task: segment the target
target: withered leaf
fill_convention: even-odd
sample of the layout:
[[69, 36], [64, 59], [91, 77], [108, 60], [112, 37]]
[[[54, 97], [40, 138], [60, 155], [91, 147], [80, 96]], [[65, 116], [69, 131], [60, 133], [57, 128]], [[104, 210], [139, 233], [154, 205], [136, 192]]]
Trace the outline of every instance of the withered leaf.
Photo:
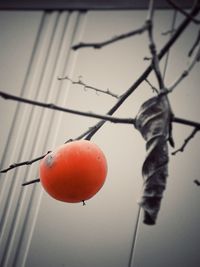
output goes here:
[[169, 159], [168, 154], [168, 146], [167, 142], [170, 137], [171, 121], [171, 111], [169, 103], [167, 98], [165, 95], [161, 95], [152, 98], [147, 101], [143, 103], [136, 117], [136, 122], [135, 127], [139, 130], [143, 137], [146, 141], [146, 147], [147, 153], [142, 169], [142, 174], [144, 179], [144, 183], [143, 194], [139, 203], [144, 211], [144, 223], [147, 224], [152, 225], [156, 223], [156, 219], [160, 208], [161, 200], [163, 196], [163, 192], [166, 186], [166, 181], [168, 174], [168, 163]]

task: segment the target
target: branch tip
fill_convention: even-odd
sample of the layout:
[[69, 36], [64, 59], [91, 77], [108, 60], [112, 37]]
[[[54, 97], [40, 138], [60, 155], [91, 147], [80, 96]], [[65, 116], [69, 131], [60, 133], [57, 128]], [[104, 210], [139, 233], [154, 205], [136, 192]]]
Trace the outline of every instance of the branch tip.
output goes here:
[[170, 154], [175, 155], [179, 152], [183, 152], [185, 148], [188, 144], [190, 141], [196, 134], [200, 129], [199, 129], [195, 127], [188, 137], [185, 139], [181, 147], [176, 150]]
[[40, 182], [40, 179], [39, 178], [26, 182], [23, 183], [22, 186], [26, 186], [31, 184]]
[[198, 186], [200, 186], [200, 181], [196, 179], [195, 178], [194, 183]]
[[135, 30], [126, 33], [120, 34], [122, 35], [115, 36], [105, 41], [101, 42], [93, 43], [94, 42], [89, 43], [85, 43], [81, 42], [72, 46], [71, 48], [74, 50], [76, 50], [82, 48], [90, 47], [96, 49], [100, 49], [105, 46], [116, 42], [120, 40], [122, 40], [133, 36], [138, 34], [142, 34], [147, 28], [146, 25], [143, 25], [143, 26]]
[[117, 94], [113, 93], [109, 90], [103, 90], [89, 85], [85, 83], [81, 80], [82, 78], [82, 76], [79, 76], [77, 81], [72, 80], [72, 79], [67, 76], [63, 76], [65, 77], [59, 77], [58, 81], [59, 80], [69, 80], [72, 84], [76, 85], [80, 85], [83, 86], [84, 91], [86, 91], [88, 89], [95, 90], [93, 91], [98, 92], [100, 93], [109, 95], [115, 98], [119, 98], [119, 96]]

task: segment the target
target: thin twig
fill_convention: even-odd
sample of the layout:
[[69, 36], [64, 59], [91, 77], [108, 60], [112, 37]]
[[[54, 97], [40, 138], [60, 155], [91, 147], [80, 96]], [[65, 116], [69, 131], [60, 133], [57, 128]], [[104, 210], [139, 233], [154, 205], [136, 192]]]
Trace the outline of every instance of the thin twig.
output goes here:
[[97, 114], [91, 112], [87, 112], [75, 110], [58, 106], [52, 103], [46, 103], [28, 99], [11, 94], [5, 93], [7, 92], [0, 91], [0, 97], [1, 97], [6, 100], [11, 100], [20, 102], [36, 106], [38, 106], [49, 109], [60, 111], [73, 114], [78, 115], [95, 118], [101, 119], [105, 121], [109, 121], [115, 123], [135, 124], [135, 120], [131, 118], [129, 119], [125, 118], [121, 118], [113, 117], [109, 115], [105, 115]]
[[73, 84], [79, 85], [84, 86], [82, 87], [86, 90], [87, 89], [95, 90], [94, 91], [109, 95], [118, 99], [119, 97], [119, 96], [111, 92], [109, 89], [105, 90], [100, 89], [92, 86], [88, 85], [82, 81], [81, 81], [80, 76], [78, 81], [76, 81], [73, 80], [67, 76], [63, 77], [59, 77], [56, 79], [61, 80], [68, 80]]
[[175, 31], [175, 29], [171, 29], [173, 30], [168, 30], [161, 33], [163, 36], [170, 35], [168, 34], [172, 35]]
[[[174, 116], [174, 115], [171, 110], [171, 116], [170, 114], [171, 119], [170, 117], [171, 122], [169, 124], [169, 135], [168, 140], [169, 144], [173, 147], [175, 146], [175, 142], [174, 141], [172, 131], [173, 133], [173, 124], [171, 123]], [[166, 54], [162, 76], [163, 82], [165, 79], [165, 78], [167, 70], [169, 57], [170, 53], [170, 48]], [[173, 33], [175, 30], [175, 26], [177, 14], [177, 10], [174, 10], [174, 11], [171, 27], [171, 31], [170, 38], [172, 37]], [[167, 100], [169, 104], [170, 107], [170, 103], [168, 99]], [[164, 91], [163, 89], [162, 91]], [[169, 108], [171, 109], [171, 107]]]
[[153, 86], [149, 80], [147, 79], [145, 79], [145, 80], [150, 87], [151, 87], [152, 91], [157, 93], [158, 95], [159, 92], [157, 88]]
[[148, 57], [146, 56], [142, 59], [145, 61], [153, 60], [152, 59], [152, 57]]
[[186, 11], [180, 7], [175, 3], [171, 0], [167, 0], [167, 1], [171, 6], [182, 14], [186, 17], [190, 18], [192, 22], [194, 22], [196, 24], [200, 24], [200, 21], [196, 19], [188, 13]]
[[40, 182], [40, 180], [38, 177], [37, 179], [31, 180], [27, 182], [25, 182], [21, 185], [24, 186], [29, 185], [35, 183]]
[[[168, 64], [169, 57], [170, 53], [170, 49], [169, 49], [166, 55], [164, 67], [162, 76], [163, 78], [164, 81], [165, 79], [165, 77]], [[170, 38], [175, 30], [175, 26], [177, 14], [177, 10], [175, 10], [173, 16], [171, 28]]]
[[77, 137], [72, 139], [73, 138], [68, 139], [65, 143], [71, 142], [72, 141], [81, 140], [82, 139], [87, 135], [98, 127], [99, 126], [95, 125], [93, 126], [88, 128], [87, 130]]
[[180, 124], [189, 126], [197, 128], [199, 131], [200, 129], [200, 123], [198, 122], [193, 121], [177, 117], [173, 117], [172, 120], [172, 122]]
[[198, 180], [194, 180], [194, 183], [198, 186], [200, 186], [200, 181]]
[[170, 86], [169, 86], [168, 90], [170, 94], [180, 82], [186, 77], [187, 77], [197, 62], [199, 61], [200, 57], [200, 46], [199, 44], [198, 50], [195, 56], [191, 62], [187, 69], [185, 69], [175, 82]]
[[[0, 173], [5, 173], [15, 168], [20, 167], [26, 165], [30, 165], [44, 158], [47, 154], [51, 152], [52, 151], [48, 151], [47, 153], [41, 156], [28, 161], [25, 161], [17, 163], [11, 164], [8, 168], [0, 170]], [[87, 131], [83, 133], [79, 136], [76, 138], [67, 140], [65, 143], [65, 144], [70, 142], [82, 139], [86, 135], [96, 127], [94, 126], [95, 127], [90, 127]]]
[[160, 90], [162, 90], [164, 87], [165, 89], [164, 83], [160, 69], [159, 64], [159, 59], [157, 53], [156, 47], [153, 36], [153, 15], [154, 11], [153, 4], [153, 0], [150, 0], [149, 14], [147, 19], [146, 22], [148, 31], [149, 41], [150, 42], [149, 47], [152, 57], [152, 66], [155, 72], [158, 82]]
[[191, 57], [194, 51], [198, 45], [200, 41], [200, 29], [197, 36], [197, 37], [194, 44], [193, 45], [188, 54], [189, 57]]
[[52, 151], [48, 151], [47, 153], [41, 156], [31, 160], [27, 161], [25, 161], [18, 163], [11, 164], [8, 168], [0, 170], [0, 173], [4, 173], [8, 172], [8, 171], [18, 167], [26, 165], [30, 165], [35, 162], [40, 160], [46, 156], [47, 154], [51, 152]]
[[171, 153], [172, 155], [176, 155], [178, 152], [183, 152], [185, 148], [189, 142], [195, 135], [200, 129], [196, 128], [194, 128], [190, 135], [184, 140], [184, 142], [180, 148]]
[[147, 29], [146, 25], [144, 25], [138, 29], [122, 34], [114, 37], [108, 40], [102, 42], [92, 43], [84, 43], [82, 42], [73, 46], [72, 47], [73, 50], [76, 50], [82, 48], [91, 47], [97, 49], [99, 49], [107, 45], [111, 44], [120, 40], [122, 40], [133, 36], [137, 34], [141, 34]]

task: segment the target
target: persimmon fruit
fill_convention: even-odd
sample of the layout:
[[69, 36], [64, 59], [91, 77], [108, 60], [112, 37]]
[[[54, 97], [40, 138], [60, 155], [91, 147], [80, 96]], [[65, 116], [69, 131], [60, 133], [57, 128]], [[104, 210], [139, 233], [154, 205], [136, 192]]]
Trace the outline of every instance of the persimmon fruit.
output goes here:
[[78, 140], [67, 143], [59, 147], [54, 151], [49, 153], [41, 160], [39, 169], [40, 175], [40, 180], [43, 187], [48, 194], [54, 198], [58, 200], [66, 202], [73, 203], [84, 201], [89, 199], [95, 195], [99, 191], [103, 185], [105, 181], [107, 173], [107, 164], [105, 156], [101, 149], [95, 144], [90, 141], [82, 140]]

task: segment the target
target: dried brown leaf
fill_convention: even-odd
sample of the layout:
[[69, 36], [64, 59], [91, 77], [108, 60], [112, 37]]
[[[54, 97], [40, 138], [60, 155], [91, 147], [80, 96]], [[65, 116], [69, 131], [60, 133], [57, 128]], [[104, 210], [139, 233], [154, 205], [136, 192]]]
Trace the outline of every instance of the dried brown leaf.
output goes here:
[[170, 137], [171, 121], [171, 113], [170, 106], [168, 100], [166, 96], [156, 96], [143, 103], [136, 117], [136, 127], [140, 132], [146, 141], [146, 146], [147, 154], [145, 160], [143, 164], [142, 171], [144, 182], [143, 194], [139, 203], [144, 211], [144, 223], [151, 225], [155, 224], [158, 213], [160, 208], [161, 200], [163, 196], [163, 192], [166, 186], [166, 181], [168, 174], [168, 163], [169, 159], [168, 154], [168, 147], [167, 142]]

